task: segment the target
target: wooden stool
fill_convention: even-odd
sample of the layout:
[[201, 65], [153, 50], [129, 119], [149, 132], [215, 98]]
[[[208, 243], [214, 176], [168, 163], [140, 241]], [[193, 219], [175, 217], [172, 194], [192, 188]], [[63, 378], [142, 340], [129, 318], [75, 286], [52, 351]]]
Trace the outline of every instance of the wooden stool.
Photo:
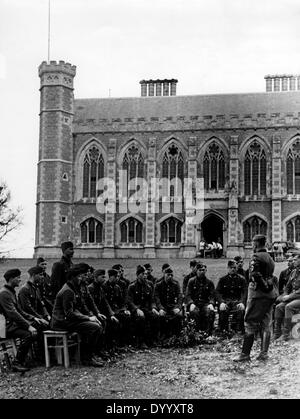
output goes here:
[[3, 353], [4, 354], [4, 358], [8, 368], [12, 367], [11, 366], [11, 363], [9, 355], [9, 351], [11, 348], [14, 356], [15, 357], [17, 353], [17, 348], [15, 340], [11, 338], [3, 338], [5, 339], [0, 339], [0, 349]]
[[[80, 336], [76, 332], [72, 333], [65, 331], [56, 331], [48, 330], [43, 332], [44, 334], [44, 341], [45, 355], [46, 367], [49, 368], [50, 366], [50, 356], [49, 349], [55, 349], [58, 364], [62, 366], [63, 362], [62, 360], [64, 356], [64, 365], [66, 369], [70, 366], [69, 353], [69, 347], [76, 347], [76, 356], [75, 354], [77, 364], [80, 364]], [[49, 344], [47, 339], [54, 339], [54, 344]]]

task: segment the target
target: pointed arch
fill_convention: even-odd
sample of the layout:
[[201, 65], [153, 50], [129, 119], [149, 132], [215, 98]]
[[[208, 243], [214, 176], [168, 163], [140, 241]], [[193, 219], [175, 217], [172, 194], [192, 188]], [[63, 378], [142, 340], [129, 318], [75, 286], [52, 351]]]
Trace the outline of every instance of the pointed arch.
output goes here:
[[285, 174], [284, 178], [285, 180], [285, 188], [288, 195], [300, 195], [300, 135], [297, 134], [290, 139], [284, 147], [282, 152], [283, 158], [283, 170]]
[[95, 137], [91, 137], [81, 146], [77, 153], [75, 161], [75, 174], [76, 172], [75, 183], [76, 188], [75, 195], [76, 199], [79, 200], [83, 198], [88, 199], [96, 199], [97, 195], [97, 181], [105, 176], [107, 161], [107, 151], [101, 141]]
[[85, 216], [80, 223], [80, 240], [82, 244], [92, 244], [96, 245], [101, 244], [104, 242], [104, 225], [103, 220], [98, 219], [98, 217], [94, 217], [93, 215]]
[[222, 190], [225, 188], [225, 184], [228, 172], [228, 148], [224, 144], [224, 142], [217, 137], [213, 136], [202, 146], [198, 154], [198, 162], [197, 173], [199, 178], [203, 176], [204, 180], [204, 187], [206, 191], [212, 190], [215, 191]]
[[300, 242], [300, 212], [296, 211], [288, 216], [282, 221], [283, 233], [283, 240], [286, 240], [292, 242]]
[[268, 228], [268, 222], [266, 218], [260, 214], [254, 213], [250, 214], [248, 214], [242, 221], [243, 231], [244, 243], [251, 243], [254, 236], [254, 235], [258, 234], [262, 234], [266, 236], [267, 236]]
[[174, 214], [168, 214], [160, 219], [158, 222], [159, 242], [163, 244], [178, 245], [182, 243], [183, 239], [184, 227], [184, 223], [181, 218]]

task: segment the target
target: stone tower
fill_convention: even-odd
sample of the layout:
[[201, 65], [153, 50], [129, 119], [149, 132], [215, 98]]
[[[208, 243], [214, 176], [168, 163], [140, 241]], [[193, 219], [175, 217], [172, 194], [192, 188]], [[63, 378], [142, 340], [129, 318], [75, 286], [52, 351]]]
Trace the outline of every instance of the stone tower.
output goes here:
[[60, 242], [73, 239], [72, 226], [72, 205], [73, 149], [72, 128], [74, 108], [73, 80], [76, 73], [76, 67], [62, 61], [50, 61], [50, 63], [44, 62], [39, 66], [39, 76], [41, 81], [40, 94], [40, 125], [37, 194], [37, 203], [35, 256], [58, 257]]

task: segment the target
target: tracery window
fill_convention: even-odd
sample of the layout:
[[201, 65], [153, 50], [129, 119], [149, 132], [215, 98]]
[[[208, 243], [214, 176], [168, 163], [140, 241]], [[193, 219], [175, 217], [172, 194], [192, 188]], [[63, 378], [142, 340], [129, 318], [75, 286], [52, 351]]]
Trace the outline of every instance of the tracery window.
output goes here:
[[249, 147], [247, 151], [245, 156], [244, 167], [244, 175], [245, 195], [266, 195], [266, 167], [267, 169], [266, 155], [264, 150], [259, 143], [255, 139]]
[[291, 147], [288, 152], [287, 159], [286, 175], [287, 179], [287, 194], [300, 194], [300, 139], [297, 139]]
[[287, 240], [293, 242], [300, 242], [300, 216], [296, 216], [287, 223]]
[[[144, 159], [142, 154], [138, 148], [133, 144], [126, 152], [124, 156], [122, 165], [122, 169], [127, 172], [127, 182], [125, 178], [124, 183], [126, 185], [128, 185], [130, 180], [140, 178], [144, 178], [144, 170], [145, 172], [144, 163]], [[130, 182], [131, 188], [128, 192], [128, 197], [135, 193], [138, 188], [136, 182]]]
[[162, 222], [160, 225], [161, 231], [161, 242], [164, 243], [173, 243], [177, 244], [181, 243], [181, 239], [182, 223], [181, 221], [173, 217], [170, 217]]
[[97, 180], [104, 178], [104, 160], [103, 156], [100, 151], [96, 146], [92, 146], [87, 152], [84, 159], [83, 168], [83, 198], [97, 198]]
[[213, 142], [206, 151], [204, 155], [203, 162], [203, 166], [204, 186], [205, 190], [216, 190], [223, 189], [225, 185], [225, 160], [223, 151], [216, 142]]
[[244, 240], [245, 243], [250, 243], [256, 234], [260, 234], [267, 235], [267, 224], [264, 220], [257, 216], [253, 216], [244, 222], [243, 226]]
[[132, 217], [130, 217], [124, 221], [120, 224], [121, 238], [121, 243], [142, 243], [143, 239], [143, 224], [138, 220]]
[[168, 190], [164, 187], [163, 195], [172, 197], [184, 194], [183, 193], [184, 181], [184, 161], [183, 154], [175, 144], [172, 144], [167, 150], [164, 154], [162, 164], [162, 178], [171, 181], [177, 178], [177, 182], [174, 181], [170, 183]]
[[89, 218], [80, 224], [81, 238], [81, 243], [102, 243], [103, 241], [103, 224], [99, 221], [93, 218]]

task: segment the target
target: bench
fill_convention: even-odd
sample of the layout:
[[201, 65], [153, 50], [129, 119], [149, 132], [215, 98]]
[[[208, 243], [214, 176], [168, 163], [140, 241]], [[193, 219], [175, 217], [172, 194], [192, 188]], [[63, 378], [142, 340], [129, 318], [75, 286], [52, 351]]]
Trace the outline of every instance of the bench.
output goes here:
[[44, 340], [45, 358], [46, 368], [50, 368], [50, 354], [49, 349], [55, 349], [56, 357], [57, 361], [59, 365], [63, 365], [63, 359], [65, 368], [69, 368], [70, 365], [69, 348], [73, 347], [77, 348], [76, 349], [75, 357], [77, 364], [80, 364], [80, 338], [79, 334], [75, 332], [71, 333], [66, 331], [61, 331], [47, 330], [43, 332], [44, 336]]

